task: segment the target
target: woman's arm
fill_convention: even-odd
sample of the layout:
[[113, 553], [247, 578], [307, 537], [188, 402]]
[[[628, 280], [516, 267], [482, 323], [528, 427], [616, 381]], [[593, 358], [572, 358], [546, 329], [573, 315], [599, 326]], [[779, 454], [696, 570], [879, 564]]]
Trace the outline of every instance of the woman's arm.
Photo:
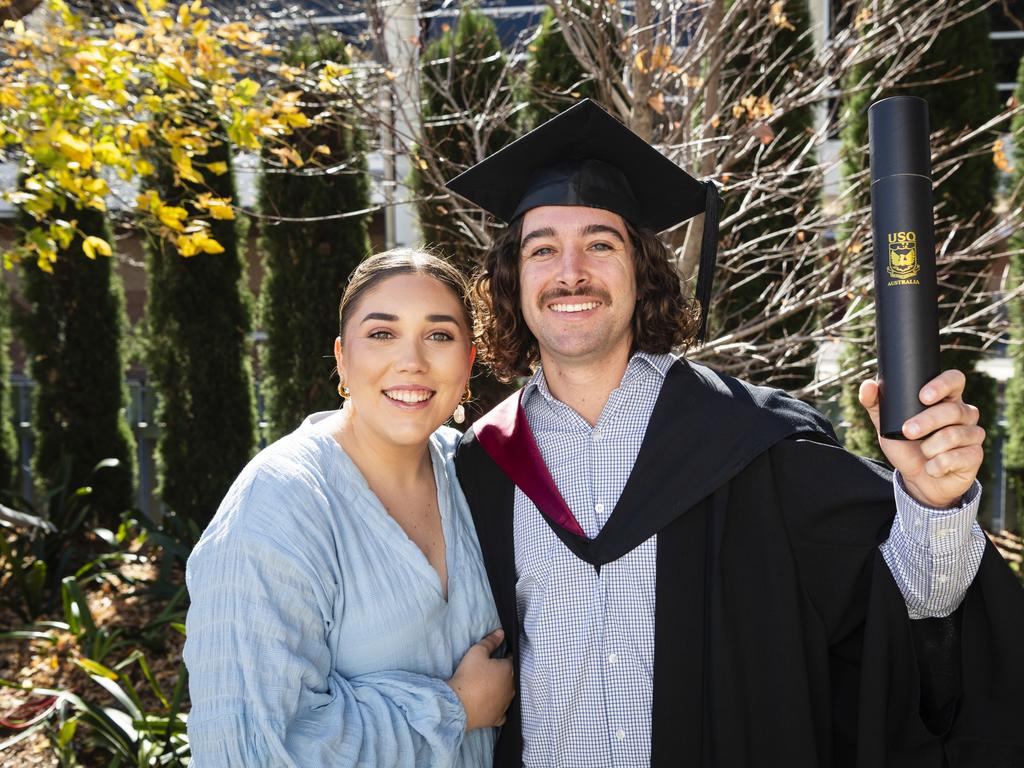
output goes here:
[[264, 534], [236, 530], [200, 543], [189, 562], [187, 578], [192, 601], [187, 620], [188, 635], [184, 653], [189, 673], [192, 710], [187, 723], [195, 768], [282, 766], [446, 766], [455, 762], [466, 727], [466, 712], [454, 691], [444, 680], [406, 672], [386, 672], [345, 679], [333, 671], [327, 640], [330, 618], [329, 607], [320, 605], [315, 587], [323, 574], [313, 573], [301, 556], [288, 550], [285, 531], [276, 540]]

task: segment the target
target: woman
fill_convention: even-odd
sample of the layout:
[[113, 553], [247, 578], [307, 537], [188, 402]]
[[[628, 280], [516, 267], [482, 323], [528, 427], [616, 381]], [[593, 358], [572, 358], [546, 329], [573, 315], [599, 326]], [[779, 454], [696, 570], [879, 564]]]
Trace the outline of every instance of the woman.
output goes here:
[[513, 695], [511, 661], [489, 658], [503, 640], [473, 529], [451, 462], [458, 433], [442, 425], [467, 396], [473, 356], [470, 307], [463, 278], [449, 264], [421, 251], [395, 250], [372, 257], [356, 268], [340, 304], [340, 335], [334, 347], [344, 408], [311, 416], [295, 432], [263, 450], [240, 474], [188, 561], [187, 581], [192, 601], [184, 657], [190, 673], [191, 712], [188, 724], [195, 768], [282, 766], [489, 766], [495, 731]]

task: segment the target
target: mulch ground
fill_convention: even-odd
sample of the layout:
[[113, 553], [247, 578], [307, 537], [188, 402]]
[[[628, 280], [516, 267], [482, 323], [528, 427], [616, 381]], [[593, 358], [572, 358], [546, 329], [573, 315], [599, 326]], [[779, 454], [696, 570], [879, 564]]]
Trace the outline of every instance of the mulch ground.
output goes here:
[[[87, 601], [97, 626], [111, 631], [121, 627], [124, 643], [102, 661], [108, 667], [118, 663], [137, 647], [142, 650], [159, 685], [169, 698], [177, 680], [184, 636], [168, 626], [161, 631], [154, 647], [145, 647], [135, 640], [141, 628], [161, 613], [167, 602], [146, 594], [146, 583], [157, 579], [157, 565], [141, 553], [139, 561], [120, 566], [115, 573], [87, 593]], [[105, 706], [115, 702], [73, 660], [85, 655], [71, 633], [54, 631], [57, 642], [0, 639], [0, 678], [30, 687], [72, 691], [91, 702]], [[54, 752], [50, 734], [44, 728], [0, 752], [0, 766], [14, 768], [42, 766], [55, 768], [60, 765]], [[79, 728], [74, 738], [74, 750], [79, 764], [86, 768], [109, 766], [110, 754], [88, 747], [86, 729]], [[22, 703], [41, 700], [27, 691], [0, 686], [0, 718], [10, 715]], [[147, 711], [158, 711], [159, 703], [136, 664], [132, 664], [125, 671], [141, 697]], [[0, 630], [27, 628], [24, 621], [7, 607], [0, 607]], [[0, 744], [9, 741], [18, 732], [0, 727]], [[61, 619], [62, 610], [58, 608], [44, 619]], [[188, 711], [187, 700], [181, 710]], [[6, 585], [0, 583], [0, 594]]]

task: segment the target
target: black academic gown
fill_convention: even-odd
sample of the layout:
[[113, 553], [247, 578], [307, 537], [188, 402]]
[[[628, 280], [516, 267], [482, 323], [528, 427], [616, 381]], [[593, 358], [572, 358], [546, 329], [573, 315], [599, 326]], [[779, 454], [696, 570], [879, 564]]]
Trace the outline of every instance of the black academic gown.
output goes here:
[[[905, 603], [879, 552], [895, 515], [891, 476], [888, 470], [840, 449], [828, 422], [811, 408], [778, 391], [758, 388], [681, 360], [668, 372], [633, 470], [616, 507], [598, 537], [590, 542], [551, 525], [567, 547], [596, 567], [614, 560], [657, 533], [655, 643], [651, 765], [694, 768], [855, 766], [859, 768], [1024, 767], [1024, 591], [991, 544], [962, 606], [951, 618], [910, 622]], [[519, 629], [513, 535], [514, 486], [479, 443], [480, 421], [467, 433], [456, 457], [459, 477], [471, 508], [491, 585], [518, 674]], [[514, 699], [496, 748], [495, 768], [521, 765], [522, 736], [519, 702]]]

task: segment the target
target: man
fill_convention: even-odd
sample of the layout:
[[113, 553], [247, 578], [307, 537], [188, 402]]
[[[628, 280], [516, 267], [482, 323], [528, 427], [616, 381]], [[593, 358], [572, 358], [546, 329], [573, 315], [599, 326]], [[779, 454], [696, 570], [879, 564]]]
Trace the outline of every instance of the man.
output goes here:
[[[484, 305], [479, 353], [506, 379], [535, 371], [524, 388], [473, 426], [456, 459], [516, 668], [518, 692], [496, 750], [496, 766], [942, 766], [1024, 766], [1019, 697], [1024, 671], [1017, 646], [1024, 634], [1024, 596], [974, 520], [980, 493], [975, 477], [983, 455], [977, 409], [962, 402], [964, 375], [947, 370], [921, 390], [925, 410], [905, 424], [906, 441], [879, 440], [897, 475], [839, 449], [831, 425], [809, 407], [778, 392], [748, 385], [667, 354], [702, 335], [710, 294], [719, 203], [713, 185], [698, 183], [592, 103], [583, 101], [451, 182], [450, 188], [510, 223], [487, 257], [477, 289]], [[667, 250], [653, 234], [705, 210], [707, 214], [698, 287], [702, 312], [682, 296]], [[878, 386], [866, 381], [859, 396], [877, 426]]]

